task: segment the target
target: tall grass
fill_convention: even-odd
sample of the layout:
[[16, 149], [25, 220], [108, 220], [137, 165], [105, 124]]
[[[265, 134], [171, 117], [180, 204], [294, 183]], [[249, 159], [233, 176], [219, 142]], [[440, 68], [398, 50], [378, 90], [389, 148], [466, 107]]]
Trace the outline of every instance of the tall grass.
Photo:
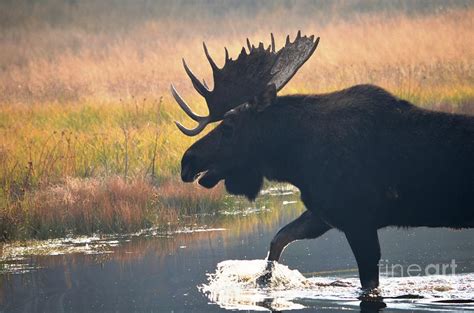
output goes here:
[[[237, 56], [247, 36], [252, 41], [269, 40], [270, 31], [275, 34], [278, 46], [282, 45], [286, 34], [295, 34], [298, 29], [321, 37], [320, 45], [314, 55], [281, 93], [327, 92], [359, 83], [375, 83], [421, 106], [453, 112], [474, 113], [474, 7], [407, 14], [409, 10], [387, 11], [360, 10], [356, 15], [347, 9], [353, 1], [317, 6], [309, 4], [305, 11], [295, 1], [292, 6], [276, 5], [260, 6], [253, 12], [240, 8], [233, 11], [217, 6], [223, 13], [195, 16], [200, 4], [165, 5], [162, 13], [156, 5], [146, 10], [131, 2], [110, 7], [101, 2], [68, 2], [50, 0], [39, 2], [2, 3], [0, 37], [0, 155], [0, 237], [57, 236], [70, 231], [81, 233], [92, 231], [126, 231], [168, 220], [166, 207], [199, 207], [201, 193], [205, 204], [208, 200], [202, 190], [186, 189], [187, 198], [180, 193], [175, 180], [169, 180], [179, 174], [179, 160], [183, 152], [194, 140], [179, 133], [172, 120], [189, 121], [172, 100], [168, 92], [169, 84], [173, 82], [198, 113], [206, 113], [203, 99], [197, 96], [182, 69], [181, 60], [183, 55], [196, 74], [212, 83], [210, 69], [201, 50], [202, 40], [206, 41], [218, 64], [223, 62], [223, 46], [227, 46], [233, 57]], [[83, 198], [73, 205], [66, 201], [68, 192]], [[79, 214], [86, 198], [95, 199], [84, 212], [88, 217]], [[164, 200], [157, 204], [153, 194], [172, 195]], [[217, 203], [222, 195], [213, 194], [211, 203]], [[152, 217], [158, 211], [163, 212], [163, 218]], [[136, 187], [139, 192], [140, 201], [134, 198]]]
[[150, 227], [173, 228], [179, 226], [185, 226], [196, 221], [195, 212], [212, 212], [221, 207], [223, 202], [222, 191], [221, 187], [208, 191], [198, 191], [196, 185], [184, 185], [171, 180], [164, 181], [159, 184], [155, 185], [144, 179], [136, 177], [127, 181], [121, 177], [116, 176], [104, 178], [90, 178], [84, 179], [68, 177], [59, 183], [38, 189], [33, 193], [28, 193], [20, 200], [10, 203], [4, 212], [0, 215], [3, 239], [17, 239], [62, 237], [68, 235], [83, 235], [101, 233], [131, 233]]

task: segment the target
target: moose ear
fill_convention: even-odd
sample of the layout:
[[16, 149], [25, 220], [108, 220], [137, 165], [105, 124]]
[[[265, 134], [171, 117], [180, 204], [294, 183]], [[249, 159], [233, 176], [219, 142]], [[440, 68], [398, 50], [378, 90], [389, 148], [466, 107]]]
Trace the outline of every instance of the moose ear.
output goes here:
[[256, 99], [256, 104], [255, 102], [257, 112], [261, 112], [264, 110], [273, 103], [276, 98], [277, 91], [276, 89], [276, 85], [272, 83], [272, 84], [266, 86], [264, 90]]

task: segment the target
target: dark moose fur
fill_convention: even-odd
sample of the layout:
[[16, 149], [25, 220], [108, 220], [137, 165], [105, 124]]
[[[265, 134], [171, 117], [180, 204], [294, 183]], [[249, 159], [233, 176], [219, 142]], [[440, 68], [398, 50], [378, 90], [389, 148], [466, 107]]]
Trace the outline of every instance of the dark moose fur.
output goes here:
[[334, 227], [344, 232], [357, 260], [362, 287], [369, 288], [378, 286], [378, 262], [381, 256], [376, 229], [388, 226], [410, 227], [415, 226], [464, 228], [474, 227], [474, 117], [463, 115], [429, 111], [397, 98], [379, 87], [368, 85], [357, 85], [341, 91], [320, 95], [297, 95], [277, 97], [274, 86], [269, 86], [261, 96], [230, 111], [221, 124], [189, 148], [182, 159], [182, 180], [193, 181], [201, 172], [199, 183], [210, 189], [223, 179], [230, 193], [254, 199], [261, 189], [263, 178], [291, 183], [300, 189], [302, 199], [308, 211], [280, 231], [271, 242], [269, 260], [276, 261], [287, 244], [297, 239], [316, 238]]

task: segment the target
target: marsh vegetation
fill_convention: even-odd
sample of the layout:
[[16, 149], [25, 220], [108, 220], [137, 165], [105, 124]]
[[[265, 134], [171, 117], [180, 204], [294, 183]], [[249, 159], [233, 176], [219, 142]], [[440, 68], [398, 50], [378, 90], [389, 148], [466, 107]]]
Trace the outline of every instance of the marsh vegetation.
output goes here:
[[254, 42], [270, 40], [269, 33], [273, 32], [279, 47], [287, 34], [294, 34], [299, 29], [322, 37], [317, 53], [283, 90], [282, 94], [332, 91], [359, 83], [374, 83], [422, 107], [451, 112], [474, 113], [474, 9], [469, 1], [432, 2], [427, 7], [414, 0], [411, 6], [393, 0], [375, 5], [370, 1], [320, 2], [255, 3], [250, 0], [228, 6], [213, 3], [189, 4], [178, 2], [109, 2], [48, 0], [3, 2], [0, 6], [0, 239], [48, 238], [74, 234], [133, 232], [147, 227], [188, 223], [179, 217], [195, 211], [215, 212], [225, 200], [223, 187], [208, 192], [196, 186], [183, 186], [178, 179], [180, 156], [193, 140], [181, 135], [172, 120], [187, 120], [168, 94], [171, 81], [183, 92], [199, 113], [205, 113], [203, 101], [193, 90], [181, 66], [183, 55], [200, 77], [212, 82], [208, 66], [200, 50], [204, 39], [217, 62], [223, 61], [223, 45], [235, 58], [247, 37]]

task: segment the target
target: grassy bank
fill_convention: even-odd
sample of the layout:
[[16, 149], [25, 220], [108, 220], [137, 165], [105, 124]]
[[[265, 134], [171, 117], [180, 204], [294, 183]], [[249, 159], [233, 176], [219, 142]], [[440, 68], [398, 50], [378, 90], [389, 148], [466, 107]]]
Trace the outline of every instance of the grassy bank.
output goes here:
[[214, 212], [223, 206], [224, 199], [222, 189], [218, 188], [210, 191], [201, 191], [194, 185], [184, 185], [178, 182], [170, 180], [154, 183], [149, 180], [138, 178], [126, 180], [118, 176], [103, 178], [66, 178], [58, 183], [36, 188], [15, 201], [11, 201], [2, 211], [0, 218], [3, 240], [15, 239], [19, 240], [33, 238], [41, 239], [61, 237], [68, 235], [76, 235], [126, 233], [133, 233], [145, 228], [158, 227], [164, 230], [172, 230], [178, 227], [193, 225], [196, 221], [196, 213], [203, 212]]
[[[93, 232], [130, 232], [144, 227], [183, 223], [180, 217], [196, 209], [214, 211], [223, 200], [223, 188], [210, 192], [193, 185], [185, 186], [178, 181], [179, 161], [183, 152], [195, 139], [183, 136], [172, 123], [175, 119], [191, 124], [170, 97], [168, 89], [171, 81], [197, 111], [204, 114], [206, 110], [202, 99], [196, 95], [180, 64], [183, 55], [197, 75], [212, 83], [209, 66], [201, 50], [202, 39], [206, 41], [218, 64], [223, 64], [223, 45], [236, 57], [246, 39], [269, 41], [269, 33], [273, 32], [280, 47], [287, 33], [295, 34], [298, 29], [321, 36], [321, 41], [316, 53], [281, 93], [327, 92], [359, 83], [377, 84], [423, 107], [452, 112], [474, 113], [474, 8], [466, 6], [410, 13], [406, 10], [375, 10], [352, 12], [339, 1], [321, 10], [312, 5], [304, 13], [298, 5], [288, 6], [276, 5], [248, 14], [242, 8], [199, 17], [193, 14], [194, 6], [186, 5], [160, 13], [143, 15], [132, 2], [122, 6], [105, 7], [97, 2], [51, 1], [2, 3], [0, 37], [0, 188], [0, 239], [57, 237], [69, 233], [87, 234]], [[154, 12], [155, 6], [144, 11]]]

